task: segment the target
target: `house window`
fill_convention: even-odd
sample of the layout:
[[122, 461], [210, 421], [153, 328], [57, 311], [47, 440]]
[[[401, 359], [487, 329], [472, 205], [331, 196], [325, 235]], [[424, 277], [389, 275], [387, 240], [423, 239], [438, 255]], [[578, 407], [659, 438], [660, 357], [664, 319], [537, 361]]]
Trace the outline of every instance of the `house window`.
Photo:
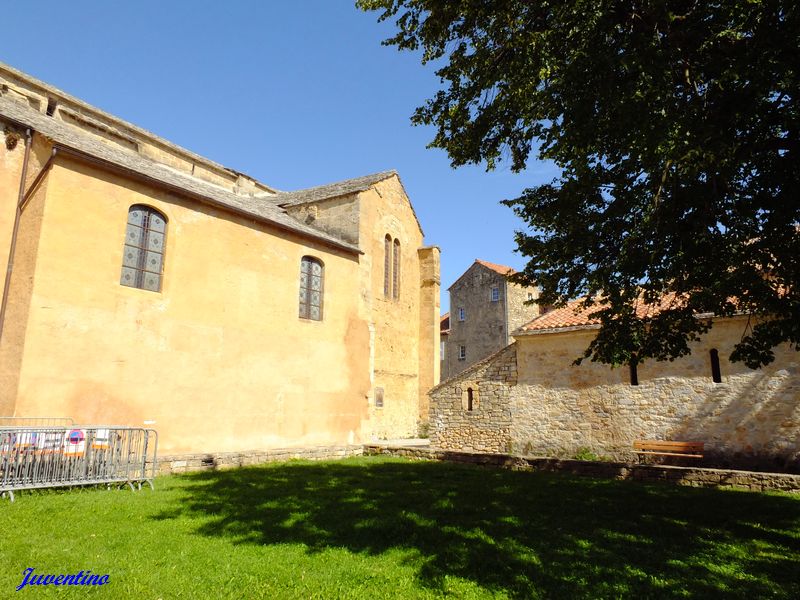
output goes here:
[[132, 205], [129, 209], [124, 248], [120, 284], [126, 286], [157, 292], [161, 291], [167, 220], [165, 216], [154, 208], [143, 205]]
[[389, 298], [391, 294], [391, 279], [392, 249], [392, 240], [391, 236], [387, 234], [384, 240], [384, 297]]
[[722, 383], [720, 364], [718, 350], [716, 349], [711, 349], [709, 354], [710, 354], [711, 367], [712, 375], [712, 381], [715, 383]]
[[399, 299], [400, 289], [400, 255], [401, 249], [399, 240], [395, 239], [393, 243], [393, 297], [395, 300]]
[[322, 262], [315, 258], [308, 256], [304, 256], [301, 261], [300, 287], [299, 294], [299, 314], [300, 318], [319, 321], [322, 321], [323, 305], [324, 277], [324, 268]]
[[534, 295], [532, 292], [528, 292], [527, 295], [527, 301], [531, 301], [534, 299]]
[[440, 343], [440, 358], [443, 360], [445, 357], [445, 352], [446, 342], [442, 341]]
[[494, 302], [498, 302], [499, 300], [499, 289], [496, 285], [491, 288], [491, 301]]
[[639, 385], [638, 375], [638, 371], [636, 362], [629, 362], [630, 378], [630, 385], [635, 386]]
[[470, 386], [467, 390], [467, 411], [473, 411], [473, 403], [474, 401], [473, 390]]
[[462, 345], [459, 346], [459, 351], [458, 358], [461, 362], [462, 361], [466, 359], [466, 346]]
[[459, 307], [458, 310], [458, 320], [461, 321], [465, 321], [465, 310], [463, 307]]
[[381, 387], [375, 387], [375, 408], [382, 408], [384, 405], [384, 389]]

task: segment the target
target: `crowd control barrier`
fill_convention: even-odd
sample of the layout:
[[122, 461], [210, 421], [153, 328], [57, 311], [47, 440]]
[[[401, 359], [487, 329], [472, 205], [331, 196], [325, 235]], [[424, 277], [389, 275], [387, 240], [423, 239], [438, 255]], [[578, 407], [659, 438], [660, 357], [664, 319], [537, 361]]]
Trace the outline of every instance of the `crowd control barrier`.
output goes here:
[[145, 483], [152, 488], [157, 465], [157, 432], [152, 429], [104, 426], [18, 427], [0, 426], [0, 494], [14, 500], [14, 492], [21, 490], [99, 484], [126, 484], [133, 490]]

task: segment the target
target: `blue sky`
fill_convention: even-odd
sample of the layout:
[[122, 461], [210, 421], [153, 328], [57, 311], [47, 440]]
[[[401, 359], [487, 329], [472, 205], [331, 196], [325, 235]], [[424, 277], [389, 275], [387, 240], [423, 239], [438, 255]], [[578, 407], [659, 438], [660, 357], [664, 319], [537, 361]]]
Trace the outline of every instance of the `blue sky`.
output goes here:
[[361, 13], [350, 0], [305, 0], [283, 3], [272, 0], [91, 2], [83, 0], [45, 2], [8, 2], [3, 8], [5, 26], [0, 37], [0, 60], [223, 165], [246, 173], [282, 190], [303, 188], [393, 168], [398, 170], [423, 225], [427, 242], [442, 249], [442, 306], [448, 308], [447, 287], [477, 258], [521, 268], [525, 260], [514, 252], [513, 232], [523, 225], [499, 200], [517, 196], [523, 188], [551, 180], [557, 173], [551, 165], [533, 162], [523, 174], [513, 174], [505, 165], [488, 174], [481, 165], [452, 169], [444, 151], [426, 149], [434, 130], [410, 125], [412, 111], [439, 88], [433, 67], [420, 65], [418, 55], [379, 45], [393, 30], [393, 24], [377, 24], [377, 13]]

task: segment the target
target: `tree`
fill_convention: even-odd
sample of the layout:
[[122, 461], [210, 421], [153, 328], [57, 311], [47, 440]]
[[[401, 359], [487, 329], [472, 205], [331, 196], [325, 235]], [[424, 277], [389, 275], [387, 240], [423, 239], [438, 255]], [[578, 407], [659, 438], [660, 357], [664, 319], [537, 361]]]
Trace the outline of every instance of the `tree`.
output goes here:
[[652, 358], [665, 361], [690, 353], [689, 343], [710, 329], [711, 321], [698, 315], [751, 316], [730, 358], [755, 368], [773, 361], [773, 347], [784, 341], [800, 351], [800, 52], [800, 9], [794, 0], [650, 0], [357, 0], [361, 9], [381, 11], [379, 20], [396, 19], [397, 33], [383, 43], [404, 50], [422, 50], [422, 62], [436, 62], [442, 88], [412, 115], [412, 122], [436, 127], [431, 146], [446, 150], [453, 166], [484, 162], [489, 170], [506, 160], [514, 171], [522, 171], [532, 156], [556, 162], [563, 174], [548, 184], [525, 189], [518, 198], [506, 201], [528, 226], [515, 234], [518, 249], [529, 261], [517, 281], [543, 287], [539, 303], [560, 305], [578, 296], [601, 317], [601, 330], [584, 356], [616, 365]]

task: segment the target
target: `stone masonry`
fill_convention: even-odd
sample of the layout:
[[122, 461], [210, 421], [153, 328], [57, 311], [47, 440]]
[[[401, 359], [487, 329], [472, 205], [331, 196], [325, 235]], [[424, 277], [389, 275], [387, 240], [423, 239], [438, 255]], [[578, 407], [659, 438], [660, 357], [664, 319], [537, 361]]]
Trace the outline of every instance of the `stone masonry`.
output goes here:
[[[636, 458], [632, 450], [633, 440], [652, 439], [705, 442], [704, 466], [800, 471], [800, 355], [787, 347], [777, 347], [775, 363], [756, 371], [726, 359], [744, 323], [742, 319], [720, 319], [689, 356], [670, 362], [639, 365], [639, 385], [631, 385], [628, 369], [616, 369], [586, 361], [578, 367], [572, 364], [593, 338], [591, 329], [518, 337], [514, 344], [431, 390], [431, 441], [435, 447], [451, 450], [470, 450], [544, 456], [570, 457], [585, 449], [609, 459], [630, 460]], [[722, 382], [712, 382], [709, 354], [711, 348], [719, 349]], [[467, 385], [478, 391], [480, 399], [471, 412], [464, 409], [463, 394]]]

